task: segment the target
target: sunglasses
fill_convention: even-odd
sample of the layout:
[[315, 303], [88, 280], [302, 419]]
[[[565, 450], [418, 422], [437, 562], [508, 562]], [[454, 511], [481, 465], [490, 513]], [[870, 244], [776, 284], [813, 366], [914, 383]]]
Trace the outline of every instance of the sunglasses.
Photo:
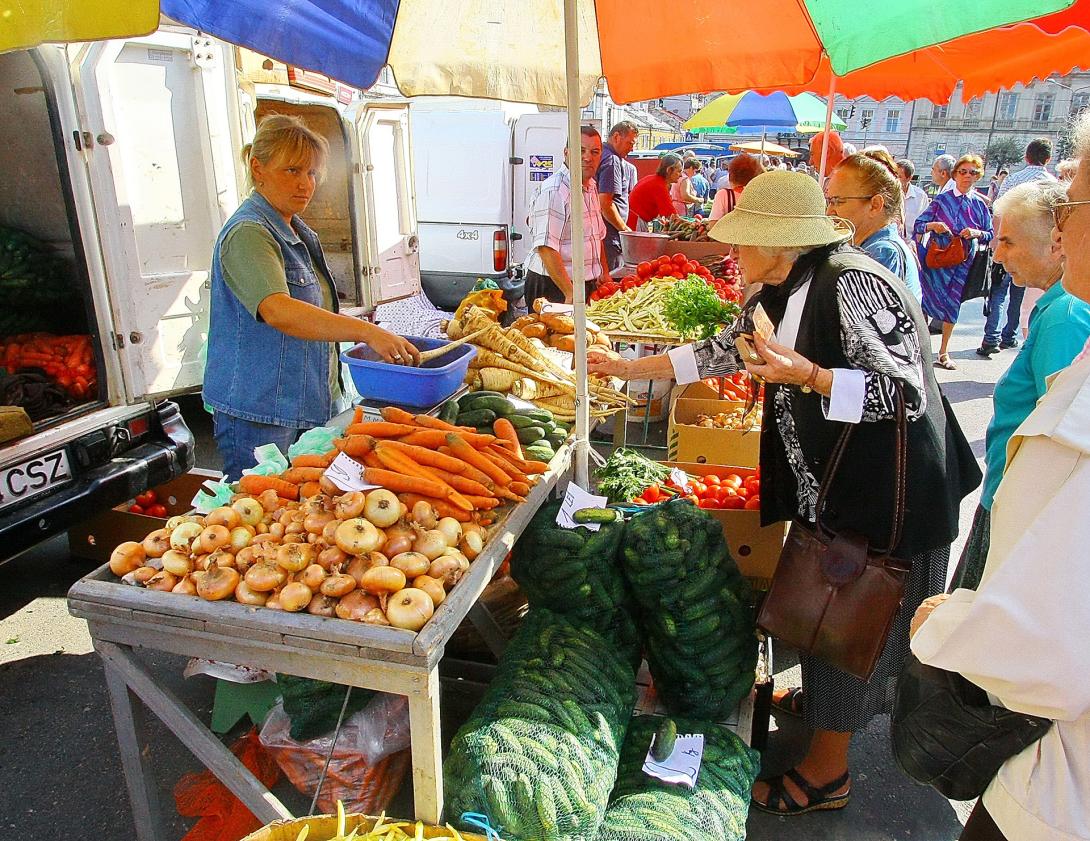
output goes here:
[[969, 170], [965, 169], [958, 169], [955, 174], [962, 175], [978, 176], [981, 174], [980, 170], [974, 169]]
[[1059, 203], [1053, 206], [1054, 223], [1057, 230], [1062, 233], [1063, 227], [1075, 207], [1090, 204], [1090, 200], [1079, 200]]

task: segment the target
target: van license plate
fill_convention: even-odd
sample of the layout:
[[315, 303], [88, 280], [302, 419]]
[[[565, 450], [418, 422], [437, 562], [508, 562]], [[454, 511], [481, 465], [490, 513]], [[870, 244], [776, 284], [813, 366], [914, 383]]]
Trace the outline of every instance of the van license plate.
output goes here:
[[48, 454], [31, 459], [0, 471], [0, 510], [9, 507], [46, 491], [70, 482], [73, 478], [66, 450], [62, 449]]

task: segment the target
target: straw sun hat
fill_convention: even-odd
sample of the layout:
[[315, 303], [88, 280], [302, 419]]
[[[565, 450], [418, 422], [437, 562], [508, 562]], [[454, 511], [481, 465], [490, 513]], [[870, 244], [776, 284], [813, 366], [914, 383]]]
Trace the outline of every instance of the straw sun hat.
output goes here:
[[850, 225], [842, 219], [826, 215], [826, 202], [821, 189], [813, 178], [803, 173], [775, 170], [760, 174], [749, 183], [739, 197], [734, 210], [721, 218], [709, 232], [710, 238], [727, 244], [790, 248], [822, 246], [847, 239], [853, 234]]

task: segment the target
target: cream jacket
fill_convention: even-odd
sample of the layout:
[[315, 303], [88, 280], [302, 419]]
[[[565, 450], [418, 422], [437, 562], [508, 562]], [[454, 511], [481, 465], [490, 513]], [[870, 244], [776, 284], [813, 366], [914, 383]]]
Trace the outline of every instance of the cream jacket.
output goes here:
[[979, 591], [957, 590], [927, 618], [912, 641], [912, 651], [926, 664], [958, 672], [987, 691], [994, 701], [1008, 708], [1053, 719], [1056, 723], [1041, 740], [1006, 762], [984, 794], [985, 806], [1009, 841], [1090, 841], [1090, 381], [1089, 357], [1058, 373], [1036, 408], [1014, 434], [1008, 448], [1008, 465], [992, 510], [990, 550]]

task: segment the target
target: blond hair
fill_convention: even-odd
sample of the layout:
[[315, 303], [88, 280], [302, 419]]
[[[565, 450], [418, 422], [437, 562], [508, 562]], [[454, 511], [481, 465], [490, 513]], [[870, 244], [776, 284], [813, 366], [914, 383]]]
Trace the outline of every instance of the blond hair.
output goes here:
[[964, 163], [968, 163], [974, 166], [982, 173], [984, 169], [984, 162], [981, 156], [971, 153], [962, 154], [954, 165], [953, 172]]
[[869, 150], [845, 157], [834, 169], [854, 172], [859, 180], [863, 190], [872, 196], [880, 196], [884, 199], [883, 212], [888, 221], [902, 218], [903, 200], [903, 193], [897, 172], [897, 163], [885, 148], [872, 147]]
[[253, 181], [252, 161], [256, 160], [265, 166], [275, 162], [311, 166], [318, 170], [318, 176], [321, 181], [329, 151], [327, 140], [312, 130], [300, 118], [288, 115], [276, 114], [264, 118], [259, 124], [253, 141], [242, 148], [241, 157], [246, 170], [247, 183], [252, 189], [256, 186]]

